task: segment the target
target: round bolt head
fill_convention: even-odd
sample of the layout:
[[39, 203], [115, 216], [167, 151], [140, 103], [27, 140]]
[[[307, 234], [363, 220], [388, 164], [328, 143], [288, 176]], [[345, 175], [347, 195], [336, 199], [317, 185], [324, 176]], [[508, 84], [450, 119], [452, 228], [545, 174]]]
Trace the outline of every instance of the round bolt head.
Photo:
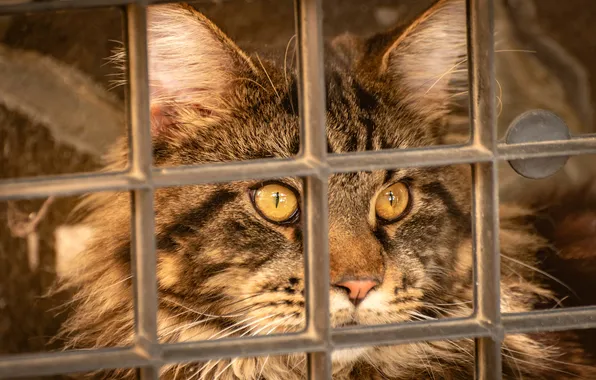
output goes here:
[[[505, 142], [508, 144], [561, 140], [570, 140], [571, 136], [568, 128], [564, 121], [555, 114], [549, 111], [543, 110], [532, 110], [519, 115], [510, 125], [506, 134]], [[511, 160], [509, 164], [517, 173], [524, 177], [532, 179], [539, 179], [548, 177], [554, 174], [565, 165], [569, 157], [566, 156]]]

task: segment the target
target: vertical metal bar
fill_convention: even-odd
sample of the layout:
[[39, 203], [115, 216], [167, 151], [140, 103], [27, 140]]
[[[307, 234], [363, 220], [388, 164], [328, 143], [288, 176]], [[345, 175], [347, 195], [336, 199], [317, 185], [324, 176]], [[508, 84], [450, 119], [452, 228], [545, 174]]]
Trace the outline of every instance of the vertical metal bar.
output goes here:
[[151, 134], [150, 125], [149, 98], [148, 63], [147, 30], [147, 21], [146, 6], [139, 4], [129, 4], [127, 8], [128, 67], [130, 113], [130, 142], [131, 146], [130, 161], [132, 172], [142, 179], [147, 179], [151, 172], [152, 160]]
[[479, 338], [475, 340], [476, 344], [475, 361], [476, 359], [475, 379], [489, 380], [501, 380], [502, 378], [501, 371], [502, 373], [501, 354], [501, 340], [494, 340], [490, 338]]
[[500, 321], [500, 306], [499, 245], [498, 197], [496, 185], [498, 175], [495, 163], [481, 163], [472, 165], [472, 173], [474, 197], [473, 202], [473, 211], [475, 219], [474, 228], [474, 249], [476, 257], [475, 264], [476, 290], [475, 294], [476, 316], [483, 321], [496, 326]]
[[494, 152], [496, 147], [496, 130], [494, 123], [495, 98], [494, 93], [495, 76], [494, 63], [494, 15], [493, 0], [467, 0], [467, 35], [470, 102], [470, 114], [472, 129], [472, 140], [474, 144], [479, 145]]
[[321, 160], [326, 156], [327, 148], [325, 130], [325, 90], [323, 56], [322, 13], [321, 0], [297, 0], [296, 5], [298, 45], [300, 76], [300, 105], [302, 122], [301, 141], [304, 155], [316, 160]]
[[[321, 0], [296, 0], [296, 17], [299, 52], [300, 82], [300, 102], [302, 129], [301, 138], [304, 156], [308, 159], [321, 164], [325, 164], [327, 151], [325, 124], [325, 95], [323, 53], [322, 14]], [[305, 232], [306, 268], [307, 320], [309, 332], [317, 339], [324, 341], [325, 347], [330, 348], [329, 307], [329, 273], [327, 207], [327, 186], [328, 174], [323, 169], [318, 176], [306, 178], [305, 189]], [[331, 379], [331, 353], [328, 348], [326, 352], [308, 353], [308, 371], [310, 380]]]
[[[304, 201], [306, 206], [306, 223], [304, 236], [306, 256], [305, 260], [306, 270], [306, 284], [308, 329], [317, 339], [326, 342], [326, 347], [330, 347], [329, 294], [329, 259], [328, 255], [327, 222], [327, 178], [306, 177]], [[330, 379], [331, 368], [330, 361], [330, 352], [308, 354], [308, 370], [312, 380]]]
[[[475, 309], [477, 318], [488, 325], [494, 327], [500, 325], [500, 292], [499, 231], [497, 189], [497, 176], [496, 163], [478, 163], [472, 166], [474, 199], [473, 204], [474, 226], [474, 246], [475, 258], [474, 275], [476, 279], [475, 284]], [[496, 334], [489, 338], [480, 338], [476, 340], [476, 379], [488, 380], [501, 378], [501, 360], [500, 341]]]
[[[132, 211], [132, 231], [136, 341], [138, 347], [151, 356], [157, 341], [157, 300], [156, 259], [154, 229], [153, 188], [139, 190], [135, 190], [133, 194]], [[150, 181], [152, 161], [151, 135], [150, 130], [148, 72], [147, 37], [147, 20], [146, 7], [138, 4], [131, 4], [127, 8], [128, 46], [130, 99], [131, 151], [131, 172], [143, 181]], [[142, 380], [156, 379], [156, 369], [144, 369], [140, 371]]]
[[[472, 168], [474, 199], [473, 206], [474, 226], [475, 294], [475, 310], [477, 318], [493, 328], [496, 333], [500, 328], [500, 272], [499, 249], [498, 188], [497, 163], [496, 157], [497, 135], [495, 122], [494, 18], [493, 0], [467, 0], [467, 31], [470, 96], [470, 115], [472, 127], [472, 140], [475, 145], [485, 148], [491, 152], [493, 157], [492, 162], [474, 164]], [[489, 380], [501, 378], [501, 342], [498, 334], [494, 333], [491, 338], [480, 338], [476, 340], [476, 379]]]
[[331, 360], [330, 355], [331, 357], [331, 352], [321, 352], [319, 353], [314, 353], [308, 354], [307, 363], [308, 379], [322, 379], [331, 380], [331, 366], [330, 364]]
[[144, 368], [140, 368], [137, 372], [137, 377], [142, 380], [159, 380], [159, 369], [154, 367], [142, 367]]

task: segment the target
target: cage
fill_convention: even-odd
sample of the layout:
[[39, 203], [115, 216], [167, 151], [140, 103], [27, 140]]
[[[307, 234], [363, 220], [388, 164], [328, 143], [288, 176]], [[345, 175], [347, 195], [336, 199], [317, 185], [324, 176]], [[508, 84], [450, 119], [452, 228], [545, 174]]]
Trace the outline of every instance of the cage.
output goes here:
[[[501, 343], [505, 334], [574, 329], [596, 328], [596, 307], [539, 311], [515, 314], [501, 314], [499, 301], [498, 180], [496, 164], [500, 162], [596, 153], [596, 135], [518, 142], [514, 138], [506, 143], [497, 141], [495, 120], [494, 51], [494, 16], [492, 0], [467, 0], [468, 57], [469, 61], [472, 139], [466, 145], [362, 153], [326, 154], [321, 0], [296, 0], [296, 22], [299, 51], [302, 151], [297, 158], [285, 160], [264, 160], [159, 170], [152, 168], [152, 154], [150, 133], [146, 19], [146, 7], [159, 1], [107, 0], [56, 1], [0, 3], [0, 14], [114, 6], [124, 7], [126, 14], [130, 96], [128, 100], [131, 162], [129, 170], [122, 173], [92, 174], [0, 181], [0, 199], [4, 200], [78, 194], [85, 192], [110, 191], [131, 191], [133, 201], [133, 234], [136, 344], [131, 348], [0, 356], [0, 377], [19, 377], [112, 368], [139, 368], [140, 379], [157, 379], [161, 365], [183, 361], [226, 357], [307, 352], [309, 379], [331, 379], [330, 355], [333, 350], [357, 345], [394, 344], [441, 339], [474, 338], [476, 342], [476, 379], [501, 379]], [[307, 330], [300, 334], [172, 344], [159, 344], [157, 337], [156, 247], [153, 232], [153, 193], [156, 188], [175, 185], [199, 184], [249, 179], [266, 179], [284, 176], [305, 177], [305, 244], [307, 291]], [[329, 260], [327, 245], [327, 177], [334, 173], [400, 167], [443, 165], [445, 164], [470, 164], [473, 172], [473, 220], [475, 291], [473, 315], [468, 318], [368, 327], [357, 327], [339, 331], [331, 328], [328, 314]]]

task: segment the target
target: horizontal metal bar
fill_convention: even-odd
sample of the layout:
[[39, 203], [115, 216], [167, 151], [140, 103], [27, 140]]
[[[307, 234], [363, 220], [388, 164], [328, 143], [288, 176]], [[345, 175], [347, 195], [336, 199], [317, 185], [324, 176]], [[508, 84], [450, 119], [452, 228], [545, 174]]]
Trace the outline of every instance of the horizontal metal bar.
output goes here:
[[311, 163], [301, 159], [289, 160], [291, 159], [264, 159], [260, 160], [255, 160], [231, 163], [219, 163], [182, 167], [178, 167], [159, 169], [154, 170], [153, 175], [153, 184], [157, 187], [178, 186], [196, 184], [217, 183], [253, 179], [266, 179], [288, 177], [303, 177], [317, 174], [317, 170]]
[[402, 344], [426, 340], [431, 340], [454, 339], [468, 337], [483, 337], [490, 336], [491, 332], [485, 325], [481, 324], [473, 318], [468, 318], [464, 319], [447, 319], [443, 320], [405, 323], [390, 325], [366, 326], [348, 328], [332, 330], [332, 345], [334, 349], [345, 348], [369, 345], [383, 345]]
[[570, 156], [584, 154], [596, 154], [596, 135], [584, 135], [575, 137], [570, 140], [535, 142], [516, 144], [499, 144], [498, 149], [497, 158], [501, 160], [507, 160], [537, 158], [552, 156]]
[[85, 8], [107, 7], [114, 6], [121, 6], [135, 2], [137, 0], [82, 0], [60, 1], [55, 1], [35, 2], [32, 0], [18, 3], [8, 4], [0, 4], [0, 15], [17, 14], [22, 13], [65, 10]]
[[532, 311], [533, 312], [502, 314], [502, 323], [507, 334], [568, 330], [596, 328], [596, 306], [589, 307], [567, 308]]
[[0, 200], [35, 198], [53, 196], [66, 196], [80, 194], [90, 192], [113, 191], [122, 191], [134, 189], [148, 188], [149, 186], [138, 178], [128, 173], [90, 173], [86, 174], [80, 174], [16, 179], [0, 180]]
[[[218, 358], [243, 356], [278, 355], [296, 352], [325, 352], [325, 342], [313, 339], [307, 334], [282, 335], [169, 344], [160, 345], [162, 355], [157, 358], [149, 358], [132, 348], [87, 350], [33, 354], [0, 356], [0, 378], [27, 376], [39, 376], [60, 373], [87, 372], [98, 369], [125, 368], [154, 366], [166, 363], [196, 361]], [[488, 326], [472, 318], [395, 324], [391, 325], [367, 326], [331, 330], [332, 343], [331, 348], [338, 349], [357, 346], [403, 344], [420, 341], [464, 338], [469, 337], [491, 337], [497, 333]], [[590, 307], [535, 311], [525, 313], [503, 314], [501, 319], [505, 334], [512, 334], [596, 328], [596, 306]]]
[[214, 359], [219, 358], [242, 357], [254, 357], [266, 355], [279, 355], [300, 352], [324, 352], [326, 347], [324, 342], [313, 339], [310, 334], [303, 333], [301, 334], [275, 335], [273, 336], [261, 336], [246, 338], [229, 339], [214, 341], [204, 341], [188, 342], [162, 345], [162, 357], [165, 363], [194, 361]]
[[[145, 182], [127, 173], [92, 173], [58, 176], [52, 176], [21, 179], [8, 179], [0, 181], [0, 200], [45, 197], [53, 195], [64, 196], [88, 192], [109, 191], [123, 191], [146, 188], [152, 185], [156, 187], [179, 186], [194, 184], [226, 182], [238, 180], [279, 178], [291, 176], [302, 177], [318, 174], [318, 162], [299, 159], [267, 159], [228, 163], [222, 163], [154, 169], [151, 183]], [[483, 161], [490, 159], [486, 154], [471, 147], [458, 147], [450, 146], [446, 147], [414, 150], [398, 150], [357, 153], [350, 153], [343, 155], [331, 155], [328, 160], [333, 166], [329, 169], [335, 172], [355, 171], [412, 166], [416, 164], [422, 166], [429, 165]]]
[[40, 12], [65, 10], [84, 9], [89, 9], [103, 7], [123, 6], [136, 3], [151, 4], [178, 2], [180, 0], [58, 0], [37, 2], [32, 1], [9, 4], [2, 4], [0, 1], [0, 15], [17, 14], [21, 13]]
[[266, 179], [292, 176], [301, 177], [317, 174], [317, 170], [309, 163], [304, 160], [284, 160], [264, 159], [233, 163], [220, 163], [168, 168], [153, 168], [152, 178], [144, 180], [130, 173], [93, 173], [0, 180], [0, 200], [47, 197], [52, 195], [65, 196], [90, 192], [109, 191], [124, 191], [154, 187], [181, 186], [195, 184], [226, 182], [249, 179]]
[[[286, 159], [268, 159], [229, 163], [216, 163], [202, 165], [154, 169], [152, 182], [146, 182], [128, 173], [91, 173], [18, 179], [5, 179], [0, 181], [0, 200], [46, 197], [52, 195], [65, 196], [89, 192], [108, 191], [123, 191], [147, 188], [152, 185], [156, 187], [179, 186], [194, 184], [225, 182], [250, 179], [265, 179], [292, 176], [301, 177], [318, 174], [323, 167], [317, 162], [298, 158], [294, 160]], [[332, 173], [405, 167], [459, 164], [492, 161], [491, 154], [483, 149], [471, 146], [442, 146], [429, 148], [334, 154], [329, 156], [327, 170]], [[532, 143], [510, 145], [500, 144], [498, 150], [498, 159], [538, 158], [548, 156], [584, 154], [596, 154], [596, 136], [565, 141]]]
[[11, 378], [35, 376], [41, 376], [57, 374], [84, 372], [90, 372], [98, 369], [133, 368], [150, 364], [150, 360], [144, 357], [133, 348], [121, 348], [119, 349], [106, 349], [84, 350], [64, 352], [56, 352], [36, 354], [10, 355], [0, 357], [0, 378]]
[[365, 152], [337, 154], [333, 154], [328, 157], [329, 170], [334, 173], [399, 168], [419, 166], [431, 166], [492, 161], [492, 157], [490, 153], [484, 149], [472, 146], [441, 146], [415, 149], [399, 149]]

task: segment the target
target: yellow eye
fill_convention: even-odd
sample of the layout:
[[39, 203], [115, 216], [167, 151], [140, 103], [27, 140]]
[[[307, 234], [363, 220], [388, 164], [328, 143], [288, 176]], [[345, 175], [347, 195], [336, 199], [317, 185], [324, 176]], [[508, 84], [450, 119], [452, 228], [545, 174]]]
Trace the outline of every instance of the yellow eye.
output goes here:
[[391, 222], [396, 220], [404, 214], [409, 204], [409, 192], [407, 186], [402, 183], [396, 183], [384, 189], [377, 197], [375, 207], [376, 214], [380, 219]]
[[291, 189], [279, 184], [268, 184], [258, 189], [254, 194], [254, 205], [261, 214], [264, 217], [272, 222], [281, 223], [289, 221], [297, 215], [298, 209], [298, 201], [296, 195]]

